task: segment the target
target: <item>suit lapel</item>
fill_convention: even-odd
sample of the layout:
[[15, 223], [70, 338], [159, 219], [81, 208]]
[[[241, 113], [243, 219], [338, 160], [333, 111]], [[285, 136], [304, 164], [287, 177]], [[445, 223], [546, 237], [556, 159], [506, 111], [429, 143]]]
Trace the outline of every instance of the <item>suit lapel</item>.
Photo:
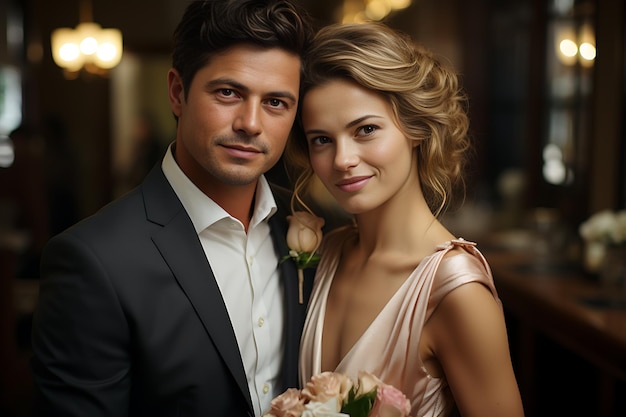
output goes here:
[[231, 322], [216, 281], [192, 223], [190, 219], [164, 175], [159, 165], [153, 169], [143, 184], [143, 189], [148, 220], [163, 226], [152, 238], [159, 251], [170, 268], [175, 278], [193, 306], [208, 334], [246, 398], [251, 411], [252, 406], [244, 368]]
[[[247, 400], [249, 408], [253, 409], [244, 368], [231, 322], [216, 281], [192, 223], [178, 198], [165, 177], [158, 163], [146, 178], [142, 186], [146, 210], [147, 219], [163, 227], [152, 236], [154, 242], [203, 324], [208, 334]], [[313, 282], [313, 269], [305, 270], [304, 304], [299, 304], [298, 297], [297, 271], [294, 262], [288, 260], [280, 264], [280, 270], [284, 285], [285, 308], [286, 320], [283, 380], [285, 387], [296, 387], [298, 383], [298, 357], [301, 333], [306, 313], [306, 306]], [[289, 204], [289, 195], [282, 191], [273, 189], [279, 210], [269, 221], [273, 243], [279, 257], [289, 254], [286, 242], [287, 225], [286, 216], [290, 213]]]

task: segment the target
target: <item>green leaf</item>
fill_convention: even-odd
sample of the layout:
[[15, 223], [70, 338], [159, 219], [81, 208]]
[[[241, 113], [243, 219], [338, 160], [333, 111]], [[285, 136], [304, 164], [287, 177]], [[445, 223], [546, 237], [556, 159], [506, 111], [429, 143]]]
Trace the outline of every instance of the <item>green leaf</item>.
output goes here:
[[370, 392], [363, 395], [357, 398], [355, 396], [354, 390], [351, 390], [348, 397], [348, 401], [342, 406], [341, 412], [349, 415], [352, 417], [367, 417], [372, 408], [373, 405], [376, 398], [376, 388]]
[[320, 254], [312, 254], [308, 252], [298, 252], [298, 257], [293, 257], [290, 255], [286, 255], [281, 258], [280, 263], [284, 262], [287, 260], [291, 259], [295, 262], [298, 269], [302, 269], [311, 268], [317, 266], [321, 258]]

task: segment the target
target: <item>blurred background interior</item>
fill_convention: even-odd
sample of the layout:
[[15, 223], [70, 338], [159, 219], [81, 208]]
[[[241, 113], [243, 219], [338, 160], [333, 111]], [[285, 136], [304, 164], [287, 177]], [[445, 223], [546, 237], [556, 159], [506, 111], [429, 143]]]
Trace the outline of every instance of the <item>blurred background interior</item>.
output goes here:
[[[444, 220], [457, 235], [477, 242], [491, 263], [507, 316], [512, 354], [528, 416], [579, 415], [626, 416], [626, 235], [616, 244], [601, 247], [600, 256], [589, 258], [591, 242], [581, 238], [578, 227], [591, 216], [606, 209], [616, 213], [626, 207], [625, 82], [625, 5], [621, 0], [300, 0], [321, 24], [362, 19], [383, 20], [432, 49], [457, 69], [470, 99], [471, 131], [476, 150], [467, 178], [468, 189], [464, 206], [447, 214]], [[171, 34], [187, 2], [183, 0], [1, 0], [0, 5], [0, 416], [28, 416], [31, 382], [28, 365], [30, 318], [38, 294], [38, 258], [47, 239], [137, 185], [174, 136], [175, 124], [168, 107], [166, 77], [170, 64]], [[75, 36], [74, 30], [88, 32], [113, 49], [122, 49], [122, 55], [80, 60], [64, 69], [54, 62], [62, 53], [51, 46]], [[278, 182], [284, 180], [279, 169], [271, 174]]]

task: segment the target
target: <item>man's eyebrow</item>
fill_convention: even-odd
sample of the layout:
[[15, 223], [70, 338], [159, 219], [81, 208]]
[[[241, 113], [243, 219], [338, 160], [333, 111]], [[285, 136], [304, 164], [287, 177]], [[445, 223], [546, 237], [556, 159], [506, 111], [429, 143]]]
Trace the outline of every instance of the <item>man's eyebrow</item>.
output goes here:
[[249, 91], [249, 88], [235, 80], [228, 78], [219, 78], [211, 80], [206, 83], [206, 86], [208, 89], [220, 86], [229, 86], [241, 91], [245, 91], [245, 92]]
[[[206, 88], [209, 89], [221, 86], [228, 86], [233, 88], [239, 91], [245, 92], [249, 92], [250, 88], [243, 84], [237, 81], [230, 78], [223, 77], [212, 80], [206, 83]], [[271, 91], [264, 95], [271, 97], [282, 98], [290, 100], [292, 103], [296, 103], [297, 99], [295, 95], [288, 91]]]

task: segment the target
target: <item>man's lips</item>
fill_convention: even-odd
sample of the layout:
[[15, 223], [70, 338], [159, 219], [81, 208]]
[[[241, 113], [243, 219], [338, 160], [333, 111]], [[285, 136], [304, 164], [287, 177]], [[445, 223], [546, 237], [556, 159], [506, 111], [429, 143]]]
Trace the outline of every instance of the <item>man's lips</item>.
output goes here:
[[348, 178], [341, 180], [336, 183], [336, 186], [343, 191], [348, 192], [354, 192], [359, 190], [363, 188], [370, 180], [371, 176], [357, 176]]
[[239, 158], [243, 158], [246, 159], [254, 157], [262, 153], [259, 149], [252, 147], [240, 145], [236, 145], [230, 144], [232, 145], [222, 145], [227, 152], [232, 156]]

